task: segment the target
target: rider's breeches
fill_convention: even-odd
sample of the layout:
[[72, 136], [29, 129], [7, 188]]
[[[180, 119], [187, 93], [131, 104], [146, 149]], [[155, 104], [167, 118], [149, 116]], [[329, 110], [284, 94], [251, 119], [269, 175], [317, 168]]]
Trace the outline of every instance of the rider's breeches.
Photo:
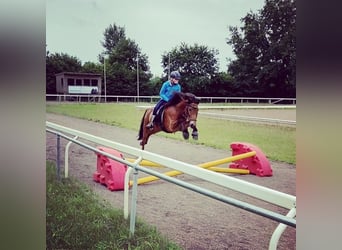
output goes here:
[[154, 108], [153, 113], [153, 115], [156, 115], [158, 110], [167, 102], [162, 99], [160, 99]]

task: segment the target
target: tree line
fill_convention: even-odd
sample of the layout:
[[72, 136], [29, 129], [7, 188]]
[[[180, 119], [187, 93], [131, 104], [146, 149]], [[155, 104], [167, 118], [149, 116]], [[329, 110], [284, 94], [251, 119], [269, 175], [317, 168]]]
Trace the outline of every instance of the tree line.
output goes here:
[[139, 77], [139, 95], [157, 95], [162, 84], [168, 77], [168, 72], [178, 69], [182, 76], [181, 84], [183, 92], [191, 92], [197, 96], [234, 97], [296, 97], [296, 41], [295, 37], [296, 23], [296, 9], [295, 0], [266, 0], [263, 8], [256, 13], [250, 12], [241, 19], [242, 27], [229, 26], [229, 32], [226, 44], [232, 46], [236, 59], [229, 59], [226, 72], [219, 72], [217, 56], [219, 52], [217, 50], [204, 45], [196, 44], [191, 45], [182, 43], [161, 55], [161, 64], [164, 70], [160, 76], [153, 76], [150, 71], [147, 55], [143, 53], [136, 42], [126, 36], [125, 28], [112, 23], [103, 33], [103, 39], [101, 43], [104, 49], [98, 56], [98, 62], [86, 62], [82, 65], [81, 61], [76, 57], [63, 53], [46, 53], [46, 94], [56, 94], [56, 83], [55, 74], [65, 71], [70, 72], [82, 72], [104, 74], [104, 61], [105, 59], [106, 71], [107, 95], [137, 95], [137, 73]]

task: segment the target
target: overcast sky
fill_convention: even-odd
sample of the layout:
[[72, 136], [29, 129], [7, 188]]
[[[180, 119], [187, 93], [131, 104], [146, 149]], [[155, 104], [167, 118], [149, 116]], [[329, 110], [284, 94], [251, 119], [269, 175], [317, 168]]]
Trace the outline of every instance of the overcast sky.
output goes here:
[[264, 0], [175, 0], [171, 1], [159, 0], [46, 0], [46, 39], [47, 49], [52, 53], [66, 53], [81, 60], [82, 64], [87, 61], [98, 62], [97, 57], [104, 49], [100, 42], [104, 40], [104, 30], [112, 24], [125, 28], [126, 37], [135, 41], [143, 53], [148, 56], [151, 72], [156, 76], [162, 76], [161, 56], [164, 52], [169, 51], [184, 42], [189, 45], [197, 44], [206, 46], [210, 49], [216, 49], [220, 52], [218, 56], [220, 71], [226, 71], [228, 62], [227, 57], [234, 60], [235, 56], [232, 51], [232, 47], [225, 42], [230, 34], [228, 28], [230, 26], [242, 27], [241, 19], [249, 12], [257, 13], [264, 5]]

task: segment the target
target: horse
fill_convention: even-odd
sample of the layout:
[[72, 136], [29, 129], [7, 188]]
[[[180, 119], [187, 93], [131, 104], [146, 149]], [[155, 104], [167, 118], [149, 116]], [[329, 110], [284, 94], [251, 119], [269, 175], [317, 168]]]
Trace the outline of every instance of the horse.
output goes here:
[[198, 113], [198, 106], [200, 99], [191, 93], [176, 92], [172, 98], [159, 110], [154, 121], [153, 128], [147, 128], [146, 126], [149, 122], [151, 118], [153, 112], [153, 108], [146, 109], [143, 116], [141, 120], [140, 128], [138, 136], [138, 140], [141, 140], [140, 144], [143, 150], [148, 141], [149, 137], [153, 134], [163, 131], [167, 133], [174, 133], [178, 131], [182, 131], [183, 137], [186, 141], [189, 137], [188, 127], [192, 127], [192, 136], [194, 140], [198, 140], [198, 130], [196, 126], [196, 122]]

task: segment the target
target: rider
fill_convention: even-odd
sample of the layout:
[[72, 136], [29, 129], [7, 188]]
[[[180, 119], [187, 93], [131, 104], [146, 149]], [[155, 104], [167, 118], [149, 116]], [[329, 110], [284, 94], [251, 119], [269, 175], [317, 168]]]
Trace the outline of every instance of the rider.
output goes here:
[[178, 71], [174, 71], [170, 73], [170, 80], [167, 81], [163, 83], [162, 87], [160, 90], [159, 94], [161, 99], [158, 102], [154, 108], [151, 120], [146, 126], [148, 128], [152, 129], [153, 127], [153, 122], [157, 113], [158, 110], [166, 103], [172, 98], [175, 92], [181, 92], [181, 86], [179, 83], [179, 81], [181, 77], [180, 73]]

